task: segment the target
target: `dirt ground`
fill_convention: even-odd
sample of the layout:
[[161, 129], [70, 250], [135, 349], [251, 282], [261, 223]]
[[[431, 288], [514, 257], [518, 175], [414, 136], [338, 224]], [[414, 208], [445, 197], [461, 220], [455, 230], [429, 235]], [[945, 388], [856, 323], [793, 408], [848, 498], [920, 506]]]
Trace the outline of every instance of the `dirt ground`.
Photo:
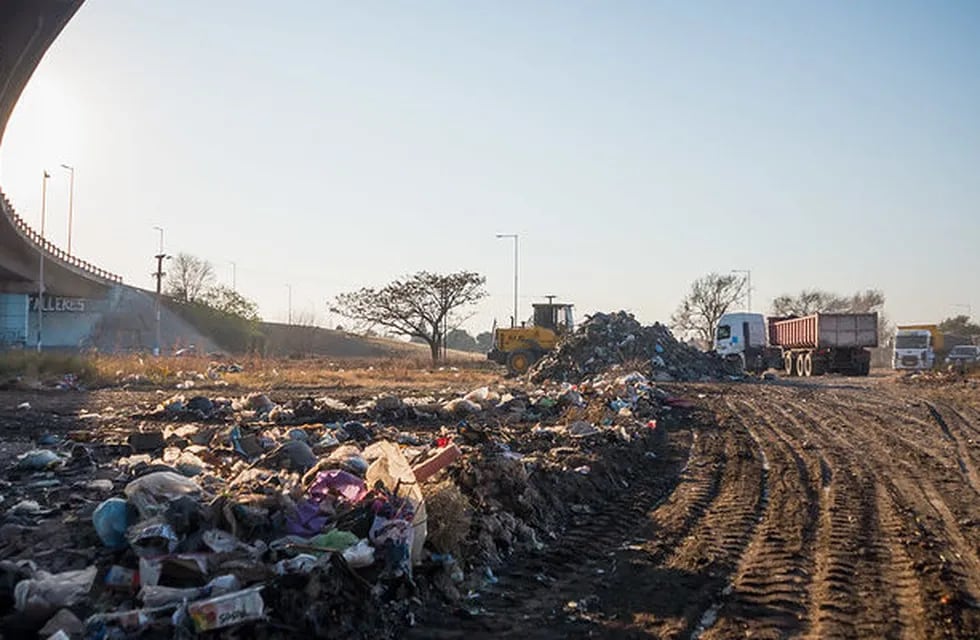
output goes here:
[[410, 637], [645, 638], [980, 638], [980, 394], [973, 383], [922, 387], [874, 377], [866, 379], [828, 378], [817, 383], [693, 384], [674, 390], [696, 399], [698, 410], [670, 431], [665, 453], [651, 467], [648, 479], [569, 534], [552, 551], [518, 560], [480, 600], [479, 614], [434, 612]]
[[[433, 599], [400, 635], [410, 638], [787, 638], [978, 638], [980, 632], [980, 397], [976, 383], [908, 384], [888, 375], [864, 379], [832, 377], [813, 382], [694, 383], [665, 385], [671, 393], [689, 399], [695, 406], [667, 421], [641, 469], [613, 500], [592, 506], [574, 517], [560, 536], [538, 550], [516, 553], [483, 589], [454, 604]], [[159, 395], [107, 390], [89, 394], [0, 392], [0, 464], [7, 466], [37, 433], [78, 428], [77, 412], [131, 406]], [[43, 420], [26, 425], [17, 405], [26, 400]]]

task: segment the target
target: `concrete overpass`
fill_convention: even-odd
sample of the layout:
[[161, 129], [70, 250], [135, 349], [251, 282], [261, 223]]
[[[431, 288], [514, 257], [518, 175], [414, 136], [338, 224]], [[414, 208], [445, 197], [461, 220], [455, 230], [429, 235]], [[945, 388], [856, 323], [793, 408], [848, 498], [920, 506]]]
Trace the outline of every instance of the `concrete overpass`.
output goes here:
[[[156, 313], [154, 296], [149, 292], [123, 285], [121, 277], [69, 254], [43, 238], [20, 217], [6, 197], [0, 191], [0, 348], [12, 346], [34, 346], [40, 339], [45, 347], [96, 347], [104, 350], [149, 348], [155, 343]], [[17, 101], [48, 48], [85, 0], [0, 0], [0, 142]], [[161, 346], [165, 348], [192, 345], [212, 351], [214, 344], [181, 318], [165, 309], [161, 313]], [[42, 260], [44, 265], [44, 297], [38, 297]], [[43, 315], [43, 341], [39, 332], [38, 305]]]

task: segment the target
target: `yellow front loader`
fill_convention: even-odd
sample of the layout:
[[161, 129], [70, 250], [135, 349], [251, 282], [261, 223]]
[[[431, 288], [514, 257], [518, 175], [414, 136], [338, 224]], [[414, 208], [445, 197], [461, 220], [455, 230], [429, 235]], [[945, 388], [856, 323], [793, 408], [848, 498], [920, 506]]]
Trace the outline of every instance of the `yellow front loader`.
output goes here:
[[560, 337], [574, 328], [572, 304], [554, 303], [549, 299], [548, 303], [533, 304], [533, 322], [529, 327], [522, 323], [520, 327], [502, 328], [495, 329], [494, 346], [487, 355], [488, 359], [507, 366], [509, 374], [524, 374], [539, 359], [555, 347]]

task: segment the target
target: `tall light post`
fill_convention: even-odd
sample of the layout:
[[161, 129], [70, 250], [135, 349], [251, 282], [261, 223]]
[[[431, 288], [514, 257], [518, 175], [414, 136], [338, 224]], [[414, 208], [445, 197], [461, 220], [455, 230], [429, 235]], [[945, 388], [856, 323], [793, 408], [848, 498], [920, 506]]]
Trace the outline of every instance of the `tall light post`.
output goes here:
[[751, 312], [752, 307], [751, 302], [751, 293], [752, 289], [751, 284], [751, 270], [733, 269], [731, 273], [740, 273], [746, 275], [747, 295], [747, 311]]
[[75, 171], [74, 167], [66, 164], [61, 164], [61, 167], [69, 171], [70, 175], [69, 209], [68, 214], [68, 232], [67, 249], [69, 255], [72, 251], [72, 237], [73, 215], [73, 205], [74, 183], [74, 179]]
[[234, 261], [229, 261], [232, 268], [232, 289], [237, 292], [237, 263]]
[[515, 233], [513, 234], [504, 234], [498, 233], [495, 238], [512, 238], [514, 241], [514, 302], [513, 300], [514, 307], [511, 326], [514, 327], [517, 325], [518, 317], [518, 291], [519, 273], [518, 269], [519, 253], [519, 235]]
[[288, 292], [288, 307], [287, 324], [290, 325], [292, 324], [292, 289], [291, 284], [285, 284]]
[[38, 331], [37, 336], [37, 351], [40, 353], [42, 349], [42, 340], [44, 293], [45, 289], [44, 278], [44, 242], [46, 211], [46, 198], [47, 182], [50, 178], [50, 174], [44, 169], [42, 181], [41, 222], [40, 226], [41, 240], [39, 247], [39, 280], [37, 304]]
[[153, 275], [156, 279], [155, 330], [155, 344], [153, 352], [155, 356], [159, 356], [161, 352], [161, 319], [162, 297], [162, 280], [164, 273], [162, 270], [163, 261], [167, 257], [164, 252], [164, 228], [155, 225], [153, 229], [159, 231], [159, 251], [154, 257], [157, 262], [157, 270]]

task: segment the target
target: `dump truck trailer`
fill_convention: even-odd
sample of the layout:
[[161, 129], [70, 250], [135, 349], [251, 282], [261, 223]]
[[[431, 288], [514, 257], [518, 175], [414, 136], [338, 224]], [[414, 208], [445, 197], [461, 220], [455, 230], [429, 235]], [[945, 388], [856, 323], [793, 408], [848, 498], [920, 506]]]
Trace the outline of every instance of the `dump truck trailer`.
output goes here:
[[871, 356], [869, 349], [878, 345], [877, 313], [817, 313], [802, 317], [769, 318], [767, 323], [762, 314], [734, 313], [721, 317], [716, 333], [715, 350], [722, 356], [748, 371], [761, 372], [768, 368], [779, 368], [790, 376], [808, 376], [836, 373], [851, 375], [869, 375]]
[[781, 348], [783, 355], [783, 369], [788, 375], [802, 376], [821, 375], [825, 373], [836, 373], [865, 376], [870, 372], [871, 353], [869, 349], [878, 346], [878, 322], [876, 313], [851, 314], [845, 313], [818, 313], [803, 317], [772, 322], [771, 333], [774, 345]]

